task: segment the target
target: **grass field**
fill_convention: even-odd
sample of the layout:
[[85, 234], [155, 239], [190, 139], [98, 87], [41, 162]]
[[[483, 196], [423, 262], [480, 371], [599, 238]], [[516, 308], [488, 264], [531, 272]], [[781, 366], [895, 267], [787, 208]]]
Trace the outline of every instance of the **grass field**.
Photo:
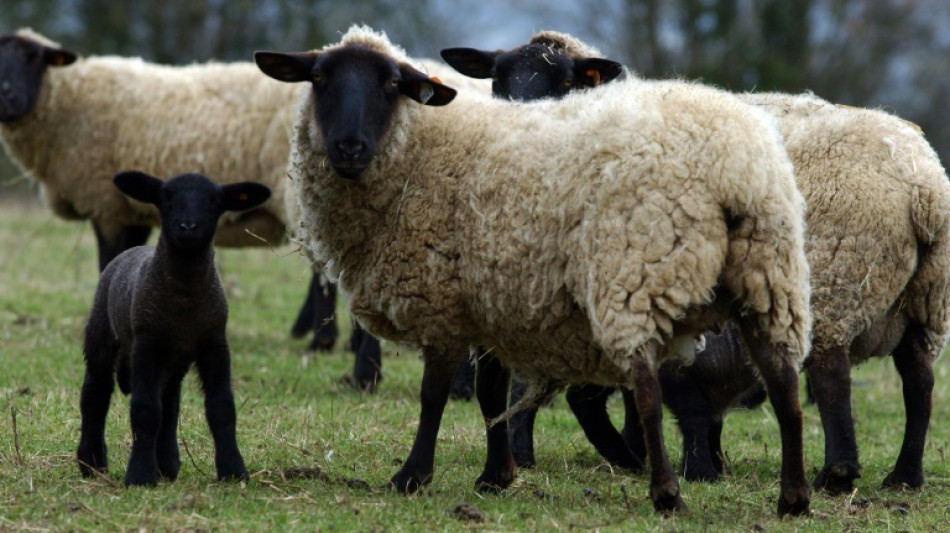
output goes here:
[[[899, 380], [890, 360], [873, 361], [855, 370], [854, 407], [864, 475], [855, 494], [836, 497], [813, 493], [811, 517], [781, 520], [775, 517], [780, 456], [778, 428], [769, 407], [733, 413], [727, 420], [723, 442], [733, 473], [717, 485], [682, 484], [689, 515], [665, 519], [651, 511], [647, 478], [612, 470], [594, 453], [562, 398], [539, 414], [536, 435], [537, 468], [520, 471], [516, 485], [500, 495], [482, 496], [471, 488], [484, 460], [484, 431], [475, 403], [451, 402], [442, 423], [433, 484], [421, 494], [408, 497], [381, 489], [408, 453], [417, 423], [421, 362], [413, 349], [384, 343], [384, 379], [376, 395], [363, 395], [338, 382], [352, 365], [352, 355], [339, 348], [330, 355], [304, 356], [305, 341], [289, 339], [288, 331], [309, 279], [306, 263], [290, 248], [218, 251], [217, 259], [230, 302], [229, 334], [238, 417], [238, 440], [252, 478], [248, 484], [220, 483], [214, 480], [213, 447], [203, 416], [201, 392], [193, 373], [185, 380], [179, 435], [183, 464], [178, 481], [149, 489], [125, 489], [122, 483], [130, 446], [127, 397], [115, 395], [106, 430], [111, 464], [108, 477], [86, 480], [79, 475], [74, 456], [79, 434], [79, 393], [83, 372], [81, 334], [97, 280], [94, 238], [88, 224], [62, 222], [40, 207], [0, 202], [0, 530], [45, 531], [465, 531], [621, 531], [946, 531], [950, 522], [950, 475], [946, 457], [950, 443], [949, 359], [938, 360], [933, 419], [925, 456], [926, 485], [922, 490], [895, 492], [878, 488], [899, 450], [904, 420]], [[823, 444], [816, 408], [805, 406], [806, 463], [810, 479], [821, 464]], [[670, 456], [678, 460], [679, 436], [668, 413], [664, 420]], [[482, 521], [465, 520], [452, 511], [463, 501], [482, 511]], [[344, 337], [349, 331], [346, 313], [341, 310]], [[621, 412], [618, 398], [611, 406], [614, 413]]]

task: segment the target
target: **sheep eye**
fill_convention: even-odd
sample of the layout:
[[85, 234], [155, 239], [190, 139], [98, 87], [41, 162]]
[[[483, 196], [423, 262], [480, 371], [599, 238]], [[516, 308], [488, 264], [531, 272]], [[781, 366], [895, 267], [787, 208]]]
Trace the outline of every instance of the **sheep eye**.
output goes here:
[[573, 86], [573, 79], [571, 78], [567, 78], [562, 82], [562, 86], [566, 88], [569, 88]]
[[392, 77], [389, 82], [389, 86], [393, 89], [398, 89], [400, 81], [397, 77]]
[[322, 73], [319, 71], [314, 71], [312, 75], [312, 80], [315, 84], [316, 83], [322, 82], [324, 78]]

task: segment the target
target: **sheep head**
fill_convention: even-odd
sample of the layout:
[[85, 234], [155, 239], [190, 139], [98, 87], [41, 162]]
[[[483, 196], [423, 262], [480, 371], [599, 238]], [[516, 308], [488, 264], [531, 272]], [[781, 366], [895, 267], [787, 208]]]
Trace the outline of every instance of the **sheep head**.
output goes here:
[[249, 209], [260, 205], [270, 197], [270, 188], [252, 181], [219, 186], [201, 174], [182, 174], [164, 182], [160, 179], [138, 171], [129, 171], [117, 174], [114, 178], [114, 183], [119, 190], [130, 197], [139, 201], [156, 205], [160, 211], [162, 235], [173, 248], [181, 250], [194, 250], [209, 246], [213, 239], [219, 217], [226, 211], [237, 211]]
[[77, 55], [70, 51], [50, 46], [24, 35], [14, 34], [0, 36], [0, 122], [9, 123], [18, 120], [32, 110], [38, 98], [46, 68], [67, 65], [75, 61]]
[[530, 43], [508, 51], [485, 51], [472, 48], [450, 48], [441, 50], [441, 55], [448, 64], [466, 76], [482, 79], [492, 78], [492, 93], [498, 97], [521, 101], [529, 101], [548, 97], [559, 98], [576, 89], [595, 86], [615, 79], [624, 71], [621, 64], [611, 60], [593, 57], [581, 57], [568, 54], [564, 50], [540, 43]]
[[296, 53], [255, 52], [255, 60], [259, 68], [270, 77], [285, 82], [312, 82], [316, 103], [315, 110], [317, 123], [325, 142], [330, 163], [340, 177], [352, 179], [358, 178], [369, 166], [375, 154], [378, 140], [385, 134], [401, 95], [425, 105], [439, 106], [448, 104], [456, 95], [456, 91], [405, 63], [398, 62], [387, 55], [358, 44], [349, 44], [328, 50]]

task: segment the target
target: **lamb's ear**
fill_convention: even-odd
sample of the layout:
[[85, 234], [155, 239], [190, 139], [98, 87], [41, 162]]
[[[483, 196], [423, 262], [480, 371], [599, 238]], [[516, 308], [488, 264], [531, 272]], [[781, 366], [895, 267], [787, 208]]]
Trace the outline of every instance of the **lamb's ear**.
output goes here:
[[410, 66], [405, 64], [399, 64], [401, 79], [399, 86], [400, 93], [424, 105], [437, 106], [445, 105], [452, 101], [457, 94], [456, 90], [443, 84], [438, 78], [430, 77]]
[[472, 48], [447, 48], [440, 51], [441, 57], [451, 66], [460, 73], [473, 78], [482, 79], [491, 78], [495, 63], [496, 57], [502, 52], [498, 51], [485, 51]]
[[64, 66], [73, 63], [77, 58], [77, 54], [71, 51], [63, 49], [44, 47], [43, 54], [44, 63], [49, 66]]
[[623, 73], [623, 64], [612, 60], [601, 58], [590, 58], [582, 57], [580, 58], [573, 58], [575, 80], [584, 86], [593, 87], [612, 81]]
[[286, 82], [295, 82], [312, 81], [312, 75], [315, 62], [320, 53], [315, 51], [305, 52], [285, 53], [262, 51], [255, 51], [254, 56], [256, 64], [263, 73], [279, 81]]
[[224, 209], [231, 211], [240, 211], [259, 206], [267, 200], [271, 195], [271, 191], [267, 186], [254, 182], [238, 182], [240, 183], [229, 184], [221, 186], [224, 202]]
[[158, 205], [160, 201], [160, 193], [163, 181], [160, 179], [139, 171], [127, 171], [116, 174], [113, 180], [116, 187], [122, 192], [132, 198], [139, 201]]

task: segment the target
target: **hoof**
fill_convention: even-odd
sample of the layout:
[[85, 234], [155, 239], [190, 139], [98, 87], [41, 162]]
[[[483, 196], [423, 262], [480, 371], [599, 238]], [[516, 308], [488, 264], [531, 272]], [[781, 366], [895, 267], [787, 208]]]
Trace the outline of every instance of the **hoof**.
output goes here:
[[515, 470], [512, 466], [512, 468], [494, 473], [494, 476], [484, 472], [478, 477], [475, 483], [475, 489], [481, 493], [497, 494], [511, 485], [515, 477]]
[[807, 489], [802, 493], [787, 495], [783, 493], [778, 502], [777, 513], [779, 517], [790, 516], [808, 516], [810, 513], [810, 500]]
[[854, 488], [853, 480], [861, 477], [860, 467], [853, 464], [837, 464], [825, 466], [814, 480], [813, 487], [817, 490], [823, 490], [832, 495], [837, 495], [851, 492]]
[[399, 472], [390, 479], [389, 488], [393, 489], [404, 494], [414, 494], [431, 481], [431, 474], [422, 479], [415, 475]]
[[653, 505], [655, 510], [666, 516], [677, 515], [683, 515], [687, 513], [688, 509], [686, 505], [682, 500], [678, 492], [674, 495], [664, 496], [659, 498], [653, 499]]
[[895, 470], [890, 473], [882, 482], [882, 487], [892, 489], [901, 489], [905, 488], [916, 489], [921, 488], [924, 484], [924, 475], [920, 472], [909, 474], [903, 473], [899, 473]]

